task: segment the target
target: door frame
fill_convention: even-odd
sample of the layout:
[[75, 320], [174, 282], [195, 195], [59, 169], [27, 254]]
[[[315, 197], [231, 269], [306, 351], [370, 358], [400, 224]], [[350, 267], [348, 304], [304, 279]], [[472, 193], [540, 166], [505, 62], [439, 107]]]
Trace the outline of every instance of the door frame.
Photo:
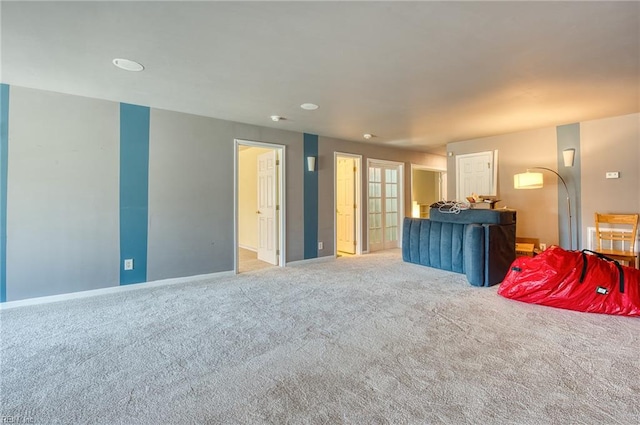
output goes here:
[[337, 258], [337, 213], [337, 178], [338, 166], [337, 168], [338, 157], [344, 157], [354, 159], [356, 168], [355, 179], [355, 191], [354, 195], [356, 206], [354, 214], [355, 220], [355, 228], [356, 246], [355, 255], [362, 255], [362, 235], [362, 187], [362, 155], [352, 154], [334, 151], [334, 191], [333, 214], [334, 226], [333, 237], [334, 257]]
[[[447, 197], [447, 178], [446, 176], [447, 172], [446, 168], [440, 168], [411, 163], [410, 185], [411, 203], [413, 208], [413, 188], [414, 184], [413, 173], [414, 170], [419, 170], [430, 171], [439, 173], [440, 183], [439, 182], [440, 190], [440, 197]], [[411, 215], [413, 218], [413, 211], [411, 211]]]
[[403, 235], [402, 226], [403, 219], [405, 216], [405, 173], [404, 169], [405, 163], [396, 161], [384, 160], [372, 158], [367, 158], [367, 186], [366, 199], [367, 207], [366, 222], [367, 244], [367, 253], [370, 252], [369, 227], [369, 215], [368, 211], [369, 197], [369, 184], [368, 171], [371, 164], [379, 164], [383, 166], [397, 166], [399, 171], [399, 176], [398, 181], [400, 186], [398, 192], [398, 247], [402, 247], [402, 239]]
[[234, 139], [234, 176], [233, 180], [234, 196], [234, 252], [234, 273], [238, 274], [239, 267], [238, 249], [239, 251], [238, 230], [239, 226], [238, 219], [238, 202], [239, 156], [239, 150], [241, 146], [257, 147], [276, 150], [279, 163], [277, 170], [277, 188], [278, 192], [276, 202], [280, 207], [277, 221], [278, 229], [277, 233], [279, 254], [277, 254], [278, 262], [278, 267], [286, 267], [286, 184], [286, 146], [284, 145], [246, 140], [242, 139]]

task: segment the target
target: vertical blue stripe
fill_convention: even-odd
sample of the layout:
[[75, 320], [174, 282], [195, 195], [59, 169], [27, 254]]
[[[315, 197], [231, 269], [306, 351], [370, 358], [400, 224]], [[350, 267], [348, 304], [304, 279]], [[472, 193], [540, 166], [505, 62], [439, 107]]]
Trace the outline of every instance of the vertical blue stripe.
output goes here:
[[4, 84], [0, 84], [0, 302], [6, 302], [6, 258], [7, 236], [7, 189], [8, 167], [8, 136], [9, 114], [9, 85]]
[[[145, 282], [147, 274], [148, 207], [149, 143], [150, 109], [146, 107], [121, 103], [120, 108], [120, 285]], [[134, 270], [124, 271], [124, 259], [133, 259]]]
[[318, 159], [318, 136], [304, 133], [304, 155], [303, 159], [304, 179], [304, 259], [317, 258], [318, 254], [317, 248], [318, 244], [318, 165], [316, 161], [316, 171], [309, 171], [307, 167], [307, 157], [312, 156]]
[[[572, 243], [573, 249], [580, 249], [582, 241], [581, 232], [581, 204], [580, 199], [581, 188], [580, 133], [580, 123], [575, 123], [557, 127], [557, 164], [558, 173], [565, 179], [570, 194], [572, 214]], [[559, 213], [558, 222], [561, 246], [569, 246], [569, 238], [567, 226], [568, 215], [567, 210], [566, 194], [563, 187], [558, 187], [558, 211]], [[575, 149], [574, 163], [573, 167], [565, 167], [564, 163], [563, 152], [566, 149]]]

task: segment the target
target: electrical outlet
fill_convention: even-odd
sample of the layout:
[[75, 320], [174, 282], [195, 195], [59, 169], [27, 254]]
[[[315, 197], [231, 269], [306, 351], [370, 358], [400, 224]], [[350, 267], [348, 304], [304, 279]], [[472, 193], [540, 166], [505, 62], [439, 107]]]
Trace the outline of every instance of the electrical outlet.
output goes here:
[[318, 242], [318, 249], [321, 250], [323, 249], [323, 242]]
[[606, 179], [618, 179], [619, 177], [619, 172], [606, 172]]
[[541, 251], [545, 251], [547, 247], [546, 243], [541, 243], [539, 244], [540, 248]]
[[134, 266], [133, 265], [133, 259], [125, 259], [124, 262], [124, 271], [133, 270]]

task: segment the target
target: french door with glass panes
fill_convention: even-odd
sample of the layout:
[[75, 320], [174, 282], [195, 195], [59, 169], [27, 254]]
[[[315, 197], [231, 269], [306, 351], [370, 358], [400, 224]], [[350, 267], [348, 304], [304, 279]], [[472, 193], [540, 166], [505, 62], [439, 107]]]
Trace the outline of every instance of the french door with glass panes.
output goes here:
[[400, 208], [401, 178], [400, 165], [370, 163], [368, 175], [368, 204], [369, 250], [374, 251], [398, 247], [400, 220]]

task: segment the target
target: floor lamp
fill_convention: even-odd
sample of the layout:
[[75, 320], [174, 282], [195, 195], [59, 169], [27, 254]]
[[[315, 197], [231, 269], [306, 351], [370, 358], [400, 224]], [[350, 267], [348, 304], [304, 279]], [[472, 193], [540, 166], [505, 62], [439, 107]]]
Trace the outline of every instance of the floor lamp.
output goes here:
[[554, 170], [544, 167], [533, 167], [527, 170], [527, 172], [514, 175], [514, 189], [538, 189], [543, 187], [543, 174], [540, 172], [532, 172], [529, 170], [545, 170], [555, 174], [564, 186], [567, 195], [567, 199], [569, 240], [569, 249], [573, 250], [572, 225], [571, 204], [569, 191], [565, 180]]

